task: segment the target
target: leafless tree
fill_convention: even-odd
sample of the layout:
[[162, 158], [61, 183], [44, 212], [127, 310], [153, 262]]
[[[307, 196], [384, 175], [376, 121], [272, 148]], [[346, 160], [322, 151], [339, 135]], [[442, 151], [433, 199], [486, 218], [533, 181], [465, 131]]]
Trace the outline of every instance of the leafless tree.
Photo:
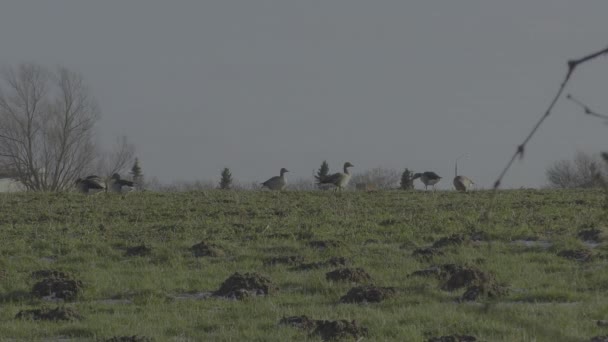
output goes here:
[[22, 64], [15, 68], [8, 68], [3, 70], [0, 81], [0, 145], [0, 166], [13, 170], [17, 173], [17, 178], [28, 190], [41, 191], [58, 191], [70, 187], [75, 179], [90, 168], [96, 156], [96, 151], [92, 139], [94, 126], [99, 118], [99, 109], [80, 75], [62, 67], [53, 70], [34, 64]]
[[363, 173], [359, 173], [354, 175], [350, 183], [353, 184], [366, 184], [369, 188], [369, 186], [373, 187], [377, 189], [389, 189], [397, 187], [401, 178], [401, 174], [395, 170], [378, 167], [367, 171]]
[[558, 188], [591, 188], [601, 186], [600, 177], [605, 176], [607, 172], [605, 164], [599, 155], [593, 155], [582, 152], [577, 152], [573, 160], [563, 160], [555, 162], [548, 167], [546, 171], [546, 175], [549, 187]]

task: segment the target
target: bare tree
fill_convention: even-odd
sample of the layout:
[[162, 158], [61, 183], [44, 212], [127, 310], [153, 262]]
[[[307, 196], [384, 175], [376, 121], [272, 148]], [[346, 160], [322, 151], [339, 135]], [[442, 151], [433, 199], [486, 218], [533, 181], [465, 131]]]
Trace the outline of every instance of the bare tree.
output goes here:
[[601, 186], [600, 177], [606, 174], [605, 165], [602, 161], [599, 155], [593, 155], [582, 152], [577, 152], [573, 160], [563, 160], [555, 162], [548, 167], [546, 171], [546, 175], [549, 187], [558, 188], [591, 188]]
[[3, 70], [0, 81], [0, 155], [0, 166], [14, 170], [18, 174], [17, 178], [28, 190], [41, 191], [59, 191], [70, 187], [78, 176], [90, 168], [96, 155], [92, 138], [94, 126], [99, 118], [99, 110], [95, 100], [91, 96], [80, 75], [65, 68], [60, 67], [53, 71], [35, 64], [22, 64], [16, 68], [8, 68]]
[[377, 189], [389, 189], [397, 187], [401, 178], [401, 174], [395, 170], [378, 167], [371, 170], [365, 171], [367, 172], [357, 174], [352, 177], [351, 183], [358, 184], [364, 184], [368, 186], [371, 186]]

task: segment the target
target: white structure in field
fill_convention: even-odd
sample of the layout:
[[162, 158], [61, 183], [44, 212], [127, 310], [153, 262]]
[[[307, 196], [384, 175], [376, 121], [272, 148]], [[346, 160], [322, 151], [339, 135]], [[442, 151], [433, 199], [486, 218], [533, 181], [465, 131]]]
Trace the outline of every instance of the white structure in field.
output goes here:
[[22, 184], [14, 179], [13, 175], [8, 172], [5, 172], [0, 170], [0, 193], [3, 192], [13, 192], [24, 191], [25, 189]]

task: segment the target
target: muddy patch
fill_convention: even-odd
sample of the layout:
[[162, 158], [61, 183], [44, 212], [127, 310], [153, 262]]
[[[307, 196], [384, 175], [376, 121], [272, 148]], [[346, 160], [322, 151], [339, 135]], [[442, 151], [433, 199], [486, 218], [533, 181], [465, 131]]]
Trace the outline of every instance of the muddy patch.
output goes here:
[[193, 293], [181, 293], [173, 296], [172, 298], [175, 300], [204, 300], [209, 298], [213, 296], [215, 294], [212, 292], [197, 292]]
[[525, 247], [532, 248], [539, 248], [546, 249], [550, 248], [553, 244], [552, 242], [547, 240], [529, 239], [522, 239], [518, 240], [514, 240], [510, 242], [513, 244], [518, 245]]
[[304, 257], [296, 255], [293, 255], [289, 256], [284, 256], [272, 257], [266, 258], [263, 262], [264, 266], [285, 265], [297, 265], [301, 264], [304, 260]]
[[152, 342], [153, 340], [152, 338], [144, 336], [132, 335], [134, 336], [116, 336], [103, 340], [105, 342]]
[[340, 298], [340, 303], [376, 303], [392, 297], [396, 295], [396, 289], [392, 287], [379, 287], [370, 285], [368, 286], [360, 286], [352, 288], [348, 291], [348, 293]]
[[326, 279], [330, 281], [343, 281], [361, 283], [371, 281], [371, 277], [364, 269], [360, 268], [342, 268], [326, 273]]
[[17, 319], [41, 320], [58, 321], [68, 321], [79, 320], [83, 318], [75, 309], [62, 307], [58, 307], [54, 309], [46, 308], [29, 310], [25, 310], [19, 311], [15, 317]]
[[331, 239], [327, 240], [316, 240], [310, 241], [306, 244], [310, 247], [323, 250], [326, 249], [331, 248], [335, 248], [343, 246], [343, 242], [336, 240]]
[[428, 342], [474, 342], [478, 340], [473, 336], [467, 335], [447, 335], [445, 336], [435, 337], [431, 337], [431, 338], [426, 341]]
[[590, 341], [591, 342], [608, 342], [608, 335], [604, 335], [602, 336], [596, 336], [591, 338]]
[[201, 242], [192, 246], [191, 249], [195, 257], [221, 257], [225, 255], [224, 251], [221, 247], [217, 245], [212, 243], [208, 243], [202, 240]]
[[364, 337], [368, 336], [368, 329], [360, 325], [355, 321], [342, 320], [330, 321], [324, 320], [317, 322], [317, 326], [311, 335], [318, 335], [325, 341], [341, 340], [344, 339], [358, 340]]
[[280, 325], [286, 325], [297, 328], [302, 330], [311, 331], [317, 327], [318, 321], [310, 318], [304, 315], [299, 316], [295, 316], [283, 317], [279, 322]]
[[433, 258], [433, 257], [445, 255], [443, 254], [445, 253], [437, 248], [430, 247], [428, 248], [420, 248], [416, 249], [412, 252], [412, 256], [418, 259], [426, 260], [427, 261]]
[[73, 300], [81, 293], [83, 285], [82, 281], [74, 279], [70, 274], [53, 270], [39, 270], [41, 271], [36, 271], [31, 274], [32, 278], [41, 279], [35, 283], [32, 289], [31, 294], [36, 297], [48, 300]]
[[556, 255], [567, 259], [568, 259], [580, 262], [586, 262], [591, 260], [593, 255], [592, 255], [591, 251], [584, 249], [576, 249], [574, 250], [565, 250], [561, 251]]
[[227, 279], [223, 283], [218, 290], [213, 293], [213, 296], [240, 300], [254, 296], [263, 296], [271, 294], [277, 291], [277, 286], [273, 284], [269, 278], [255, 273], [246, 273], [242, 274], [237, 272], [232, 275]]
[[315, 262], [309, 263], [305, 263], [292, 267], [291, 270], [298, 271], [304, 271], [317, 269], [329, 267], [335, 267], [346, 266], [348, 263], [347, 259], [343, 257], [332, 257], [325, 261]]
[[152, 251], [150, 247], [148, 247], [145, 245], [140, 245], [138, 246], [128, 247], [125, 252], [125, 256], [131, 257], [136, 256], [146, 256], [150, 255]]
[[583, 241], [588, 241], [597, 243], [601, 243], [604, 239], [603, 233], [602, 230], [594, 228], [589, 228], [591, 229], [587, 229], [579, 231], [577, 235], [578, 238]]

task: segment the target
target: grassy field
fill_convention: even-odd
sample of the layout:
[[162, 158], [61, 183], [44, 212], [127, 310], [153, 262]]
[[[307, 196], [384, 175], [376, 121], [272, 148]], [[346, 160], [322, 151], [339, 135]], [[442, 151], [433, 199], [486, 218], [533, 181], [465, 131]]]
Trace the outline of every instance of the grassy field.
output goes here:
[[[320, 335], [279, 323], [282, 317], [304, 315], [317, 320], [355, 320], [369, 331], [364, 341], [422, 341], [442, 335], [471, 335], [482, 341], [587, 341], [598, 335], [608, 335], [608, 327], [597, 326], [597, 320], [608, 319], [608, 249], [602, 241], [606, 219], [605, 196], [601, 191], [508, 190], [499, 192], [489, 223], [478, 220], [490, 197], [490, 192], [457, 193], [453, 192], [287, 192], [217, 191], [183, 193], [131, 193], [125, 196], [101, 194], [89, 196], [69, 193], [53, 194], [0, 194], [0, 340], [50, 340], [67, 337], [76, 340], [102, 340], [117, 336], [146, 336], [158, 341], [321, 341]], [[344, 257], [348, 267], [364, 269], [372, 278], [363, 283], [395, 288], [396, 295], [378, 303], [350, 304], [339, 301], [357, 283], [326, 280], [326, 273], [339, 267], [329, 266], [308, 270], [297, 269], [298, 264], [325, 261], [332, 257]], [[504, 292], [459, 302], [465, 288], [447, 292], [444, 279], [434, 276], [412, 276], [412, 272], [443, 264], [454, 264], [479, 270], [490, 276]], [[236, 300], [214, 297], [188, 298], [188, 294], [213, 292], [233, 273], [255, 272], [268, 278], [278, 289], [269, 295]], [[56, 302], [34, 296], [32, 272], [42, 270], [59, 270], [82, 282], [82, 290], [71, 300]], [[14, 318], [22, 310], [58, 307], [76, 309], [83, 318], [63, 322]], [[223, 255], [196, 257], [190, 248], [203, 240], [223, 250]], [[435, 248], [429, 257], [412, 256], [415, 251], [458, 233], [453, 243]], [[581, 261], [559, 255], [568, 250], [590, 251], [590, 260]], [[292, 264], [267, 264], [270, 257], [293, 256], [301, 259]], [[587, 242], [577, 234], [590, 228], [599, 230], [594, 243]], [[127, 255], [128, 247], [146, 245], [150, 252], [140, 256]], [[310, 241], [337, 242], [325, 248], [319, 248]]]

